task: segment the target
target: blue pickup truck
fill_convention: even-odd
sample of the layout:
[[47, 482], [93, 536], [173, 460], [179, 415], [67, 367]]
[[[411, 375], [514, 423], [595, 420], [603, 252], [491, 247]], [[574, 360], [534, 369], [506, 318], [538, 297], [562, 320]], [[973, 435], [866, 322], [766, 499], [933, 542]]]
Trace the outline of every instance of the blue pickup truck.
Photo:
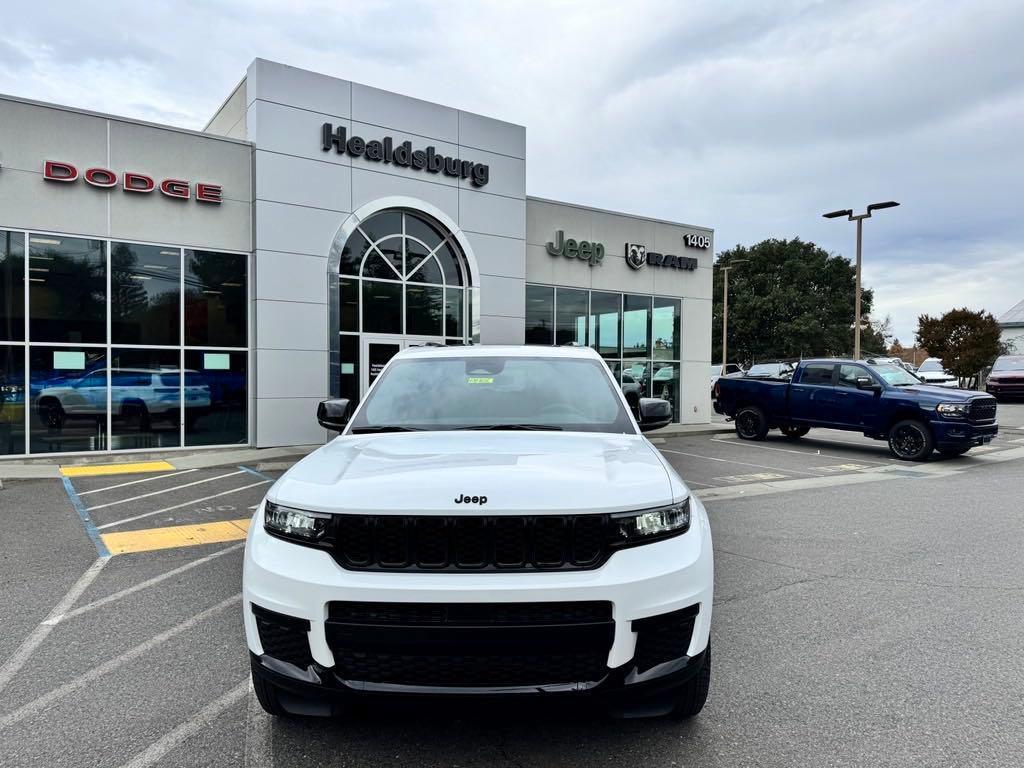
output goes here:
[[890, 364], [873, 365], [853, 360], [818, 359], [800, 361], [790, 381], [720, 378], [715, 385], [715, 410], [734, 419], [738, 437], [750, 440], [763, 440], [770, 429], [777, 428], [792, 440], [802, 437], [813, 427], [856, 431], [875, 439], [886, 440], [893, 455], [902, 460], [923, 461], [936, 449], [945, 456], [961, 456], [972, 447], [990, 442], [998, 432], [995, 398], [984, 393], [930, 386], [900, 367]]

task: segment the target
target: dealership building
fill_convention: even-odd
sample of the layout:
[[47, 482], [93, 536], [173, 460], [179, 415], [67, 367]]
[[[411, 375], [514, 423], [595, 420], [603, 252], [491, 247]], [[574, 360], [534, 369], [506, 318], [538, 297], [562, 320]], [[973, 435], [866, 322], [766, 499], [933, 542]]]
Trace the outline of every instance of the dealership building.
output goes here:
[[411, 344], [589, 344], [602, 355], [630, 398], [648, 395], [669, 398], [679, 423], [708, 422], [713, 238], [712, 229], [526, 196], [526, 128], [518, 125], [257, 58], [202, 132], [0, 95], [0, 456], [248, 445], [260, 447], [323, 443], [329, 436], [315, 421], [315, 404], [331, 395], [360, 399], [391, 355]]

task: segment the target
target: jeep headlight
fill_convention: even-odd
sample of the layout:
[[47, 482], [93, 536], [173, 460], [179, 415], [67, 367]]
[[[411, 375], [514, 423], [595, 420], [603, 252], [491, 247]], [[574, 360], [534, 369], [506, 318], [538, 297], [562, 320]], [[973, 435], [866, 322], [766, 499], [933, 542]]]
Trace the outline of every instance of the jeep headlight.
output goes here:
[[613, 546], [625, 547], [660, 540], [686, 532], [690, 525], [690, 501], [688, 496], [683, 502], [663, 507], [610, 515], [613, 526]]
[[963, 418], [967, 416], [969, 407], [967, 403], [940, 403], [936, 409], [939, 414], [946, 417], [955, 418]]
[[265, 504], [264, 511], [264, 527], [270, 533], [301, 541], [315, 542], [321, 539], [327, 532], [332, 515], [322, 513], [305, 511], [278, 505], [268, 500]]

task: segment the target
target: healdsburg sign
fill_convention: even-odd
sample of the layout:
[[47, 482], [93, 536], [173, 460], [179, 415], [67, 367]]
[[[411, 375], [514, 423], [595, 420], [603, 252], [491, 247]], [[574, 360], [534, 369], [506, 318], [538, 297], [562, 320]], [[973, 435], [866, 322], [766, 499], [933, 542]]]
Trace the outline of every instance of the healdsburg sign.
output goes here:
[[489, 165], [478, 163], [437, 153], [434, 146], [429, 146], [424, 149], [413, 149], [412, 141], [404, 141], [396, 146], [392, 137], [387, 136], [380, 140], [367, 140], [355, 135], [349, 137], [344, 126], [335, 127], [330, 123], [323, 123], [322, 128], [322, 150], [328, 152], [333, 148], [336, 153], [365, 158], [366, 160], [426, 171], [433, 174], [441, 173], [450, 177], [469, 179], [474, 186], [483, 187], [489, 182]]

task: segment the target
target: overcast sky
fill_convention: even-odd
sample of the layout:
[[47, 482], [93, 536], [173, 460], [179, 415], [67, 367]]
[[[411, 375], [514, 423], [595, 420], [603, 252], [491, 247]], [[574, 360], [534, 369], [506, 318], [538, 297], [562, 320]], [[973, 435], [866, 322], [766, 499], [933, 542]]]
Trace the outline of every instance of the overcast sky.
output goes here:
[[938, 313], [962, 305], [1001, 314], [1024, 296], [1024, 2], [955, 2], [815, 2], [804, 0], [737, 2], [481, 2], [167, 2], [17, 3], [5, 8], [0, 46], [0, 92], [200, 129], [258, 56], [527, 125], [527, 193], [535, 195], [714, 227], [718, 250], [771, 237], [799, 236], [852, 258], [855, 225], [820, 218], [824, 211], [895, 199], [902, 207], [881, 212], [865, 224], [865, 282], [877, 293], [877, 316], [891, 313], [898, 338], [911, 343], [918, 313]]

